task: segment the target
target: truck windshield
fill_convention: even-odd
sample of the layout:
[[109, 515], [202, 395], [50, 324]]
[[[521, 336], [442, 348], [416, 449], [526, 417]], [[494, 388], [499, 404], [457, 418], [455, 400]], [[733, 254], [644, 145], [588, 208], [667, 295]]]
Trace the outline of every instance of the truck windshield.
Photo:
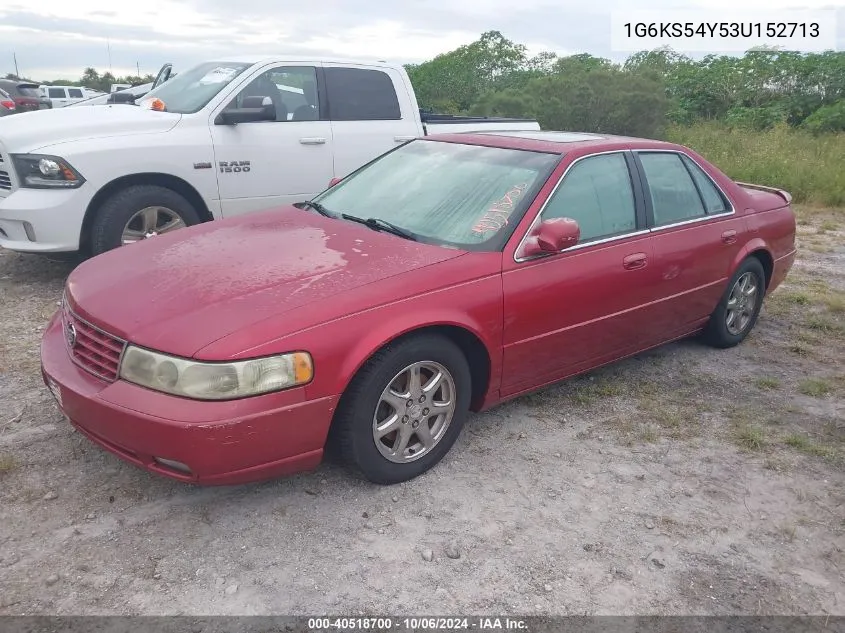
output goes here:
[[547, 153], [427, 140], [416, 140], [380, 157], [314, 199], [327, 214], [338, 216], [345, 214], [363, 219], [373, 218], [386, 221], [413, 234], [422, 241], [470, 250], [495, 251], [502, 248], [529, 205], [560, 159], [560, 155]]
[[143, 101], [154, 97], [162, 101], [167, 112], [186, 114], [198, 112], [227, 85], [252, 65], [251, 63], [229, 62], [221, 61], [203, 63], [175, 76], [144, 96]]

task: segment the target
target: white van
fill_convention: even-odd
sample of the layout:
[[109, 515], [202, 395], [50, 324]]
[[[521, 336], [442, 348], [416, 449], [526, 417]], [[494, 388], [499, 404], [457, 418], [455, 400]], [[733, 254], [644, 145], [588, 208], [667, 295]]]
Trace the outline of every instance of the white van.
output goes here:
[[85, 92], [85, 89], [77, 86], [60, 86], [52, 85], [50, 86], [44, 85], [39, 88], [42, 96], [50, 101], [53, 109], [65, 107], [89, 97]]

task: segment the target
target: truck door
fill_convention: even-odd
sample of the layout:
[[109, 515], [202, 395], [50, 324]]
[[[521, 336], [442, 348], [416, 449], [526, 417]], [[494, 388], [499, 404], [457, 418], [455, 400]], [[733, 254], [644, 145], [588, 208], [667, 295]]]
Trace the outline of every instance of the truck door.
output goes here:
[[[230, 101], [212, 113], [210, 122], [222, 215], [226, 217], [275, 207], [308, 199], [326, 188], [333, 175], [333, 144], [331, 124], [328, 120], [320, 120], [320, 97], [317, 85], [318, 67], [307, 64], [286, 63], [271, 67], [254, 79]], [[265, 96], [271, 98], [276, 110], [276, 120], [225, 125], [214, 123], [218, 113], [226, 108], [237, 108], [247, 96]]]
[[324, 68], [328, 117], [331, 123], [335, 149], [334, 177], [342, 178], [383, 153], [419, 135], [418, 121], [419, 113], [413, 109], [399, 73], [389, 68], [325, 63]]

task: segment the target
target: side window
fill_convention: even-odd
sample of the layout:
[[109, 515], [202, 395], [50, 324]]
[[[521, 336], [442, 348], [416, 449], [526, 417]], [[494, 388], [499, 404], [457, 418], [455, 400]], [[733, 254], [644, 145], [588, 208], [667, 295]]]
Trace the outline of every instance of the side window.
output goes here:
[[276, 67], [263, 73], [250, 82], [229, 104], [226, 108], [240, 108], [245, 97], [254, 96], [270, 97], [274, 103], [277, 121], [298, 121], [319, 119], [319, 103], [315, 68], [304, 66]]
[[705, 205], [707, 214], [716, 214], [725, 212], [729, 210], [729, 205], [711, 179], [695, 162], [683, 154], [682, 159], [692, 176], [697, 186]]
[[705, 210], [693, 180], [676, 152], [656, 152], [654, 153], [639, 153], [640, 158], [647, 181], [653, 207], [655, 226], [671, 224], [704, 216]]
[[580, 242], [586, 242], [630, 232], [636, 230], [636, 215], [634, 198], [628, 166], [623, 153], [612, 153], [581, 159], [570, 168], [563, 181], [548, 202], [543, 212], [543, 218], [568, 217], [577, 221], [580, 228]]
[[399, 104], [393, 82], [387, 73], [376, 70], [327, 67], [325, 71], [327, 100], [329, 105], [329, 119], [336, 121], [369, 120], [397, 120], [401, 118]]
[[71, 88], [69, 89], [68, 90], [68, 94], [70, 98], [83, 98], [83, 94], [81, 90], [82, 89], [75, 88]]
[[48, 88], [48, 97], [51, 98], [62, 99], [66, 97], [65, 90], [64, 88]]

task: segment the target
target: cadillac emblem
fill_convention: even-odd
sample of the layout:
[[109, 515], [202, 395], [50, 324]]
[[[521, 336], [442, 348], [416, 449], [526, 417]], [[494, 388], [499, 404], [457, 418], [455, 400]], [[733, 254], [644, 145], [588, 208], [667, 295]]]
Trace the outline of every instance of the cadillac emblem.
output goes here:
[[75, 346], [77, 333], [74, 324], [71, 322], [67, 322], [65, 326], [65, 334], [67, 343], [69, 348], [73, 348]]

